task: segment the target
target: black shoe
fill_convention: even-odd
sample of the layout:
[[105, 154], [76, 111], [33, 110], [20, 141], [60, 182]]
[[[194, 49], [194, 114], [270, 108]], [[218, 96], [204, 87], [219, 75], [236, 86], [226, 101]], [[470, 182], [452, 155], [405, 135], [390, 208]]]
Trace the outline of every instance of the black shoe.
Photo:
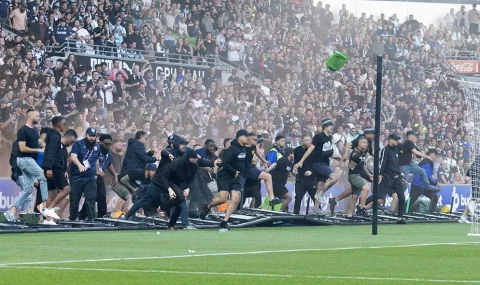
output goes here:
[[269, 201], [269, 205], [272, 207], [276, 205], [284, 203], [283, 202], [283, 200], [276, 197], [273, 198], [273, 199]]
[[333, 198], [329, 198], [329, 202], [330, 208], [331, 216], [334, 216], [335, 208], [335, 207], [337, 204], [336, 200], [333, 196]]
[[408, 223], [403, 219], [399, 219], [401, 220], [397, 220], [396, 224], [400, 224], [405, 225]]
[[227, 231], [229, 230], [228, 225], [228, 223], [226, 221], [222, 220], [219, 225], [220, 229], [220, 230]]
[[360, 212], [359, 210], [358, 215], [362, 216], [363, 217], [369, 217], [369, 215], [366, 209], [364, 208], [360, 208]]
[[207, 214], [209, 213], [210, 209], [209, 210], [208, 205], [206, 205], [202, 210], [200, 213], [200, 219], [205, 220]]

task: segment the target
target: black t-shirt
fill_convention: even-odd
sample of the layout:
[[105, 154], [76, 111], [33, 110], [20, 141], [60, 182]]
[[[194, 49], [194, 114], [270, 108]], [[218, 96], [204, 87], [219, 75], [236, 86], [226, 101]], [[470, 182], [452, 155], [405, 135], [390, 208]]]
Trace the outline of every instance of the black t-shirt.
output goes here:
[[204, 45], [206, 50], [206, 54], [209, 55], [215, 55], [216, 53], [216, 42], [212, 40], [213, 41], [204, 40]]
[[[314, 155], [310, 155], [304, 162], [302, 168], [298, 168], [298, 174], [296, 175], [296, 179], [298, 180], [306, 176], [304, 176], [304, 175], [306, 171], [312, 171], [313, 167], [314, 159]], [[301, 146], [299, 146], [294, 149], [294, 164], [298, 163], [300, 161], [307, 150], [308, 149]]]
[[291, 172], [293, 165], [294, 164], [285, 157], [281, 157], [276, 163], [278, 164], [275, 167], [274, 171], [272, 173], [272, 178], [273, 184], [278, 185], [285, 185], [287, 181], [290, 172]]
[[[35, 128], [31, 128], [25, 125], [18, 130], [17, 135], [17, 141], [20, 142], [25, 142], [26, 147], [28, 147], [34, 149], [38, 149], [39, 147], [38, 140], [39, 142], [39, 134], [37, 129]], [[30, 157], [36, 160], [37, 156], [37, 153], [24, 153], [19, 150], [17, 156], [18, 157]]]
[[320, 163], [328, 165], [330, 165], [330, 158], [333, 154], [334, 153], [332, 141], [332, 137], [331, 136], [327, 136], [324, 132], [320, 132], [320, 133], [314, 136], [312, 142], [314, 146], [315, 144], [315, 159], [314, 163]]
[[139, 169], [135, 170], [131, 171], [133, 172], [128, 173], [128, 178], [129, 176], [131, 186], [136, 188], [142, 185], [145, 185], [150, 183], [151, 181], [151, 179], [145, 177], [145, 170]]
[[349, 161], [349, 175], [352, 174], [356, 174], [365, 175], [364, 166], [367, 152], [366, 151], [362, 151], [358, 149], [356, 149], [351, 153]]
[[256, 148], [256, 146], [253, 146], [253, 145], [249, 147], [245, 147], [246, 156], [245, 159], [245, 168], [246, 170], [251, 168], [252, 166], [252, 161], [255, 154]]
[[402, 152], [400, 152], [399, 158], [399, 162], [400, 166], [408, 165], [411, 163], [412, 159], [412, 150], [415, 149], [415, 146], [412, 141], [408, 140], [406, 140], [403, 144], [402, 148]]

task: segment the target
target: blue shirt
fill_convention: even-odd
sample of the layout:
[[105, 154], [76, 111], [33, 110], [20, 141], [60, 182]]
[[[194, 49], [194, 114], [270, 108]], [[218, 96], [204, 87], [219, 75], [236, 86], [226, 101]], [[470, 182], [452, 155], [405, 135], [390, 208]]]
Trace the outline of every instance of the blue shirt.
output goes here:
[[86, 180], [95, 179], [96, 173], [96, 163], [100, 156], [101, 151], [98, 142], [94, 147], [94, 148], [90, 150], [86, 148], [84, 140], [80, 140], [75, 142], [72, 148], [71, 154], [76, 154], [78, 159], [81, 164], [85, 166], [84, 161], [86, 160], [90, 166], [85, 172], [80, 172], [77, 166], [73, 163], [71, 164], [70, 175], [70, 181], [81, 180]]
[[100, 152], [99, 161], [99, 168], [103, 171], [108, 168], [109, 165], [111, 165], [111, 156], [109, 152], [108, 151], [105, 155], [103, 152]]
[[61, 44], [66, 41], [67, 37], [74, 33], [73, 32], [69, 27], [65, 26], [62, 26], [58, 25], [55, 34], [55, 40], [60, 44]]

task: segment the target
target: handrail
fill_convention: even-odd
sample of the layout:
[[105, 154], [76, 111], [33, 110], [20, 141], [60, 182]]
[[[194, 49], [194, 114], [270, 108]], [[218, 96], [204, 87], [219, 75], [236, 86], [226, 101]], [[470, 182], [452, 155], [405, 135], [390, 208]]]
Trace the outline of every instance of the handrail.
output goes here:
[[[187, 55], [183, 55], [172, 53], [164, 53], [166, 56], [158, 56], [159, 52], [152, 50], [143, 50], [127, 48], [125, 49], [132, 57], [113, 56], [99, 53], [101, 51], [109, 54], [111, 53], [118, 54], [120, 47], [111, 47], [93, 44], [95, 45], [88, 46], [95, 50], [95, 57], [110, 59], [118, 59], [144, 61], [167, 62], [172, 65], [177, 66], [184, 66], [188, 65], [193, 67], [206, 69], [213, 64], [217, 70], [227, 71], [231, 71], [232, 67], [229, 65], [222, 62], [216, 57], [207, 57]], [[54, 54], [61, 53], [79, 55], [89, 55], [85, 53], [87, 45], [85, 44], [78, 44], [77, 41], [71, 40], [70, 41], [66, 41], [60, 45], [56, 46], [48, 46], [47, 51]]]

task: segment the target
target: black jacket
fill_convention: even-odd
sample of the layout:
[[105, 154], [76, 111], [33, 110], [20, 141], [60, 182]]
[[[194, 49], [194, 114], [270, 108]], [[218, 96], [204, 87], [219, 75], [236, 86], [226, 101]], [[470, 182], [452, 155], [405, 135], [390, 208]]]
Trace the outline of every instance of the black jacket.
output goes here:
[[243, 173], [245, 168], [245, 160], [246, 156], [245, 147], [241, 146], [235, 138], [231, 143], [230, 147], [224, 151], [222, 162], [222, 169], [219, 173], [219, 176], [229, 177], [233, 177], [238, 170], [239, 173]]
[[152, 181], [155, 185], [163, 188], [168, 189], [173, 184], [179, 186], [183, 184], [188, 188], [192, 184], [197, 173], [198, 168], [196, 163], [192, 164], [187, 156], [184, 156], [170, 163], [161, 170], [159, 176], [155, 175], [154, 179]]
[[[18, 168], [17, 163], [17, 154], [19, 150], [18, 141], [14, 141], [12, 148], [10, 159], [10, 164], [12, 172], [12, 179], [15, 181], [19, 178], [17, 177], [22, 175], [22, 171]], [[13, 177], [16, 177], [16, 179], [13, 179]]]
[[61, 136], [59, 132], [55, 129], [49, 128], [47, 131], [45, 151], [44, 159], [42, 165], [42, 169], [48, 170], [59, 169], [66, 172], [67, 166], [67, 150], [65, 146], [61, 142]]
[[120, 178], [127, 174], [131, 171], [137, 169], [144, 169], [148, 163], [154, 163], [158, 160], [156, 158], [147, 154], [144, 144], [139, 141], [132, 138], [128, 140], [128, 145], [124, 160], [122, 165]]
[[398, 150], [394, 147], [388, 145], [382, 149], [380, 155], [380, 175], [397, 175], [401, 174], [399, 162], [399, 154]]

